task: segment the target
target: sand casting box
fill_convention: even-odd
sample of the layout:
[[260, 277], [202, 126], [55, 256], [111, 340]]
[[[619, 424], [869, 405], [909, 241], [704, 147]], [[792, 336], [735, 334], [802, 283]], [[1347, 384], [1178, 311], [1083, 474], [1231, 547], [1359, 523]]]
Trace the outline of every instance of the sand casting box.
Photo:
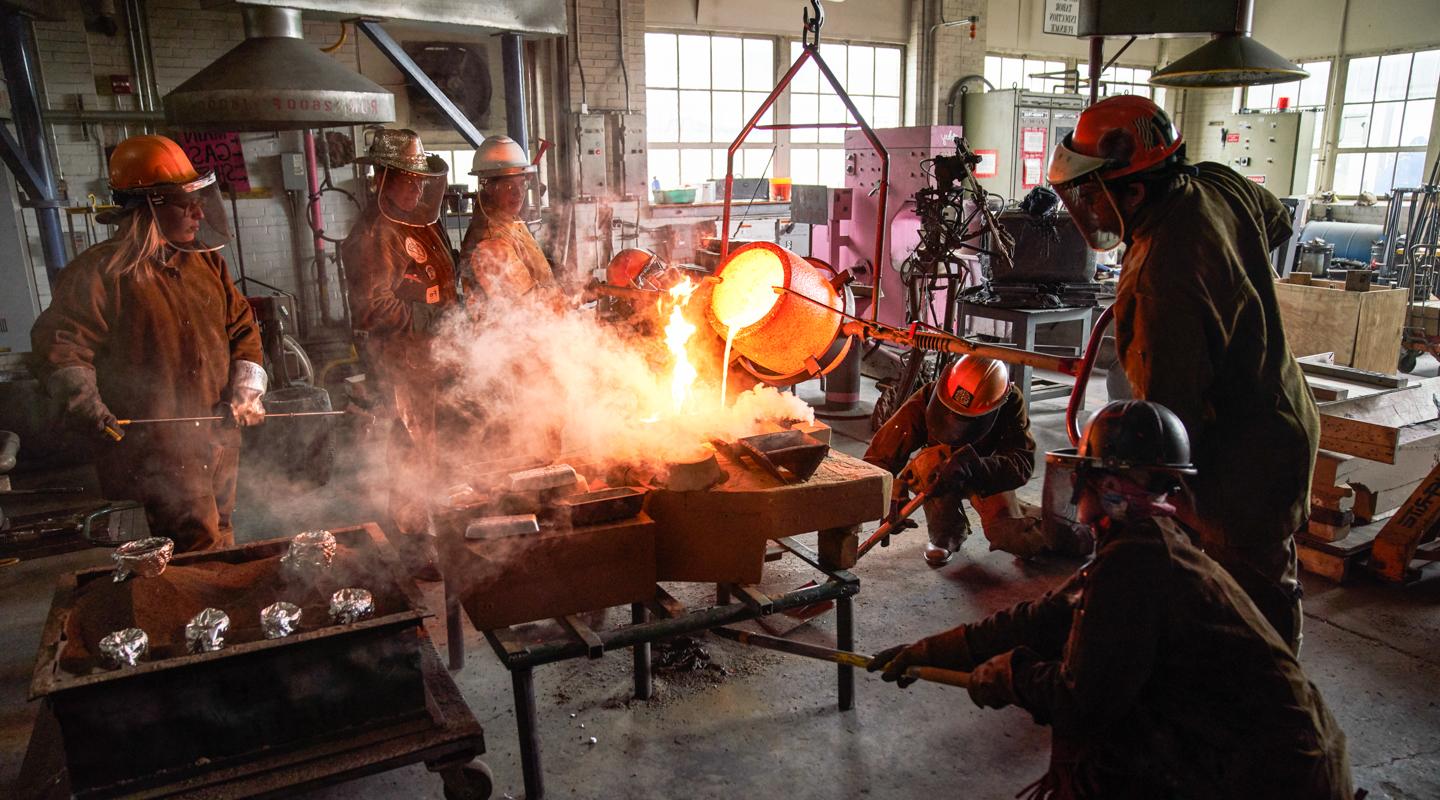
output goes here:
[[272, 603], [283, 600], [303, 608], [297, 634], [333, 626], [327, 605], [333, 591], [352, 586], [369, 590], [375, 598], [375, 617], [407, 611], [408, 605], [372, 548], [355, 548], [340, 542], [331, 565], [313, 582], [280, 567], [281, 550], [272, 556], [244, 562], [209, 561], [192, 564], [171, 564], [162, 575], [151, 578], [135, 577], [117, 584], [106, 574], [77, 587], [74, 609], [65, 622], [65, 642], [59, 657], [61, 670], [77, 677], [108, 669], [99, 654], [99, 641], [111, 632], [134, 626], [146, 631], [151, 650], [141, 661], [155, 661], [186, 655], [185, 624], [207, 606], [220, 609], [230, 616], [230, 629], [225, 638], [226, 646], [264, 640], [259, 611]]

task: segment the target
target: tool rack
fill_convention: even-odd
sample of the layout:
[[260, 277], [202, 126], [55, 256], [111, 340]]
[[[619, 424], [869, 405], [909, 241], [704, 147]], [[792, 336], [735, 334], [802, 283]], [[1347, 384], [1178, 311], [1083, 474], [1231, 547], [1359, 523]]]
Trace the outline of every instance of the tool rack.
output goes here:
[[[859, 579], [791, 537], [783, 537], [766, 553], [769, 561], [791, 554], [826, 576], [822, 582], [773, 597], [750, 585], [718, 584], [715, 605], [697, 609], [687, 608], [657, 583], [653, 599], [631, 605], [632, 624], [598, 632], [574, 615], [559, 619], [558, 633], [539, 641], [523, 639], [518, 625], [482, 632], [512, 677], [525, 795], [530, 800], [538, 800], [545, 795], [532, 670], [543, 665], [576, 658], [598, 659], [611, 650], [632, 648], [635, 699], [646, 700], [652, 696], [650, 646], [654, 641], [832, 601], [836, 607], [836, 636], [838, 649], [853, 650], [854, 644], [853, 596], [859, 592]], [[842, 665], [837, 667], [838, 703], [841, 710], [851, 709], [854, 697], [854, 667]]]

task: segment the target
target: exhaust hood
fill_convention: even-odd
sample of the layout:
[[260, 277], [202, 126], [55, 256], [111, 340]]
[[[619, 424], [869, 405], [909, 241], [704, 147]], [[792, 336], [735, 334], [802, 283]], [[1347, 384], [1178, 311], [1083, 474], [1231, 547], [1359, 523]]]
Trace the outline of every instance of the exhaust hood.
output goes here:
[[165, 120], [176, 127], [233, 131], [261, 131], [388, 123], [395, 120], [394, 94], [328, 56], [303, 38], [300, 10], [274, 7], [243, 7], [245, 40], [164, 97]]

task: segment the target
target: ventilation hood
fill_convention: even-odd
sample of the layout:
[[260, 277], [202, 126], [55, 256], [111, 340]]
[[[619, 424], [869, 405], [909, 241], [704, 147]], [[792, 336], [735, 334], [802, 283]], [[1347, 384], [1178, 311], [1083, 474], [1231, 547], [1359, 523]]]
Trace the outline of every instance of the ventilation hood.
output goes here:
[[272, 7], [242, 7], [246, 39], [164, 97], [164, 107], [167, 123], [184, 128], [235, 131], [261, 131], [388, 123], [395, 120], [394, 94], [345, 66], [303, 39], [300, 10]]
[[1181, 88], [1230, 87], [1279, 83], [1305, 78], [1309, 75], [1293, 63], [1251, 38], [1253, 10], [1253, 0], [1203, 0], [1199, 2], [1156, 2], [1152, 0], [1079, 0], [1077, 37], [1152, 37], [1213, 36], [1211, 41], [1153, 74], [1149, 82], [1155, 85]]

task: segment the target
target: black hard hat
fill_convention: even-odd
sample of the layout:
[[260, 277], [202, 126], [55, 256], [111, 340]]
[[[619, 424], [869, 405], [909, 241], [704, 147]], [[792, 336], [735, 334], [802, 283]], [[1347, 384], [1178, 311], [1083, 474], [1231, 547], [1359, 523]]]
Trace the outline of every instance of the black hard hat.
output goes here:
[[1077, 453], [1069, 457], [1093, 467], [1110, 470], [1143, 469], [1188, 475], [1196, 472], [1191, 460], [1188, 436], [1183, 424], [1175, 414], [1160, 404], [1139, 400], [1123, 400], [1110, 403], [1100, 409], [1088, 423]]

